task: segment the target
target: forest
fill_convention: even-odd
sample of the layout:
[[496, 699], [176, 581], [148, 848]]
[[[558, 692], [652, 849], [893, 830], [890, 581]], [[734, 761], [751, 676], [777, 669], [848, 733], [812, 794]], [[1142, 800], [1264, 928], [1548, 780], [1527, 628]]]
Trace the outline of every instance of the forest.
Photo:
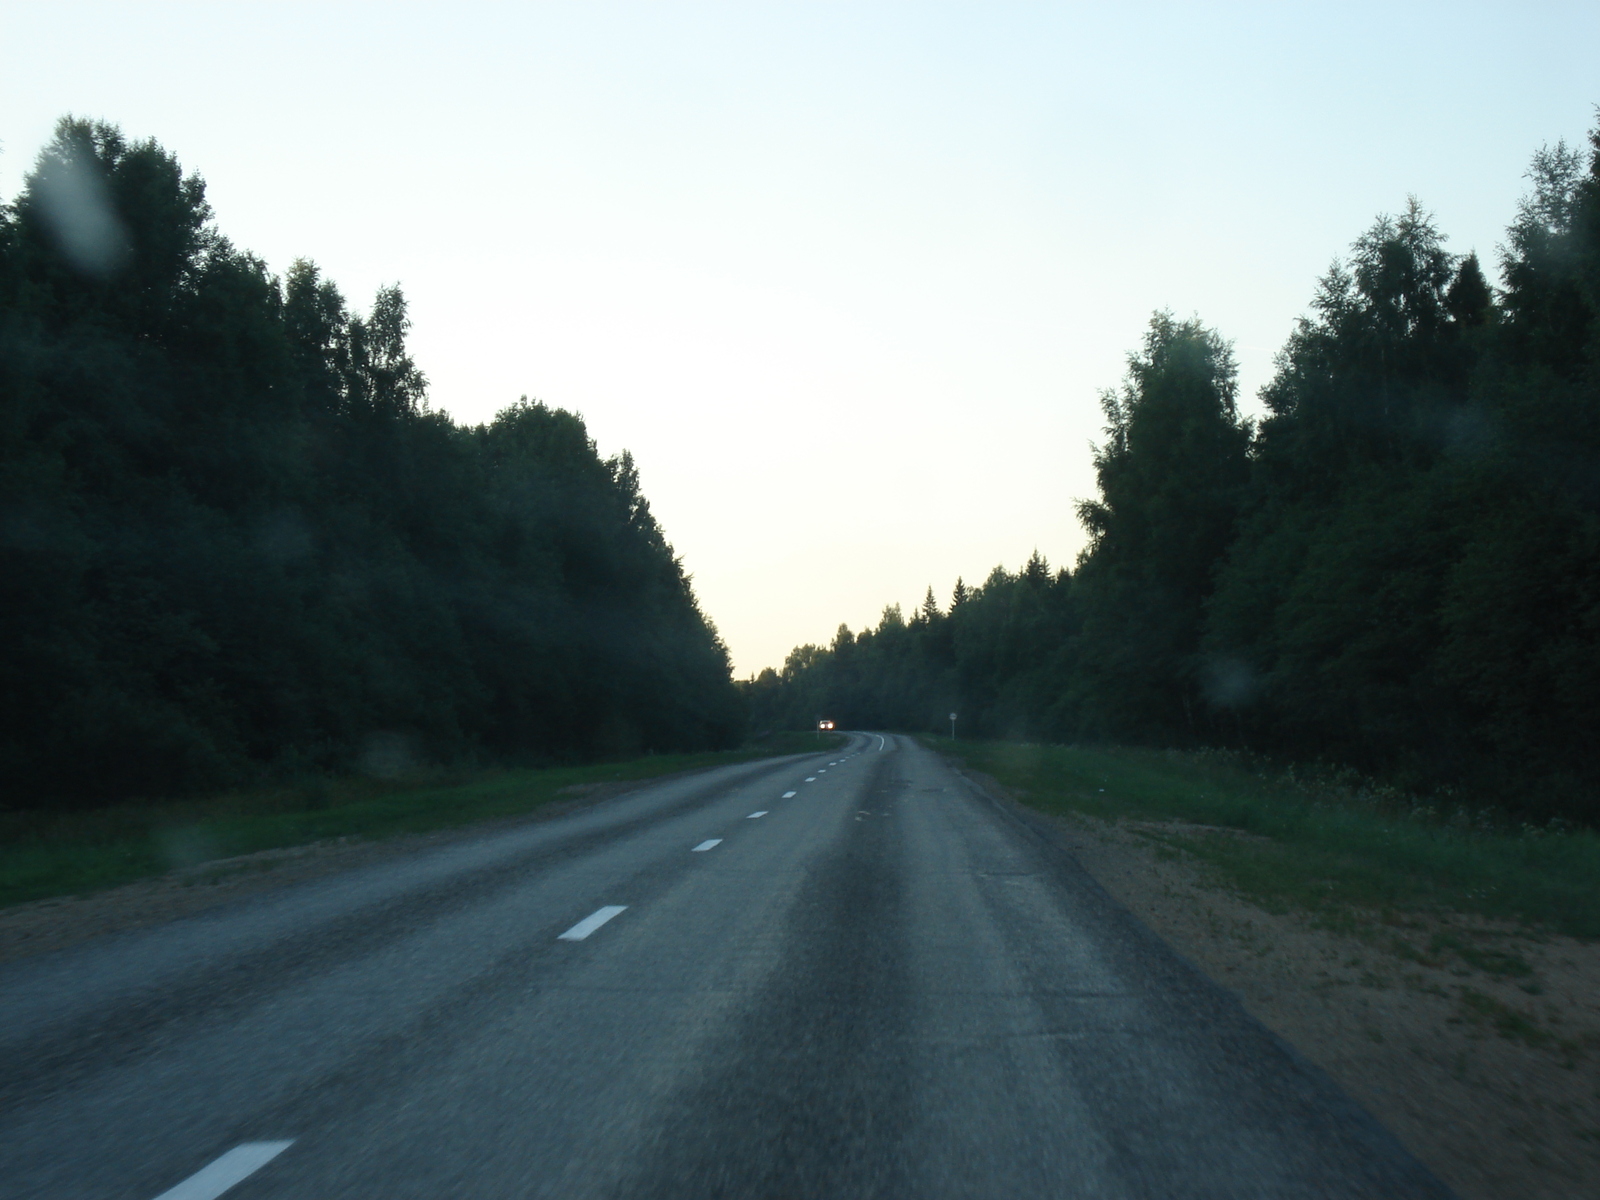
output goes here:
[[972, 587], [959, 579], [943, 608], [932, 590], [911, 615], [891, 605], [874, 628], [794, 649], [783, 666], [742, 682], [756, 727], [804, 727], [823, 715], [846, 726], [946, 732], [952, 710], [965, 736], [1223, 748], [1366, 773], [1403, 786], [1542, 817], [1600, 822], [1600, 282], [1600, 127], [1584, 151], [1559, 142], [1533, 155], [1527, 192], [1499, 248], [1497, 286], [1474, 253], [1459, 257], [1415, 198], [1401, 215], [1379, 217], [1328, 270], [1278, 356], [1259, 420], [1242, 415], [1230, 342], [1198, 320], [1155, 314], [1118, 390], [1104, 394], [1105, 438], [1093, 451], [1099, 495], [1078, 505], [1088, 542], [1071, 569], [1053, 568], [1037, 553], [1014, 574], [1000, 567]]
[[203, 182], [154, 141], [130, 141], [114, 126], [71, 119], [62, 120], [14, 202], [0, 207], [0, 808], [73, 806], [357, 770], [391, 775], [420, 763], [549, 762], [732, 745], [743, 735], [743, 711], [724, 648], [647, 505], [629, 456], [601, 459], [579, 416], [522, 399], [487, 424], [464, 428], [428, 404], [426, 379], [407, 352], [407, 304], [398, 286], [382, 289], [364, 316], [307, 260], [280, 277], [217, 231]]

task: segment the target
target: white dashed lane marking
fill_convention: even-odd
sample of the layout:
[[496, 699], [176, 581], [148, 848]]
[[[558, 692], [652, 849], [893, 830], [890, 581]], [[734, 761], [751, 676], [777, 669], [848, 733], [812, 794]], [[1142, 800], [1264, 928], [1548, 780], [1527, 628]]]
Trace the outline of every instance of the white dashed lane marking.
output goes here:
[[767, 810], [760, 810], [750, 814], [746, 819], [756, 819], [767, 815]]
[[781, 798], [792, 798], [796, 796], [798, 792], [792, 791], [784, 792]]
[[706, 840], [692, 848], [692, 852], [701, 852], [708, 851], [720, 844], [723, 839], [716, 838]]
[[292, 1140], [269, 1142], [244, 1143], [229, 1151], [187, 1179], [161, 1194], [155, 1200], [213, 1200], [261, 1168], [292, 1145]]
[[812, 777], [808, 777], [803, 781], [808, 782], [812, 782], [816, 781], [816, 777], [814, 776]]
[[625, 910], [627, 906], [604, 906], [560, 935], [558, 940], [583, 940]]

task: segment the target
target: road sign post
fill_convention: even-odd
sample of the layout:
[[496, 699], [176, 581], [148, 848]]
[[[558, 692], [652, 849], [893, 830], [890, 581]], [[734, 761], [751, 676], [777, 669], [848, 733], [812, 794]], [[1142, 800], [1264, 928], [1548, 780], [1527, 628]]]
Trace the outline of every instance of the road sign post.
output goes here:
[[957, 716], [956, 712], [950, 712], [949, 717], [951, 728], [951, 736], [953, 742], [955, 739], [955, 735]]

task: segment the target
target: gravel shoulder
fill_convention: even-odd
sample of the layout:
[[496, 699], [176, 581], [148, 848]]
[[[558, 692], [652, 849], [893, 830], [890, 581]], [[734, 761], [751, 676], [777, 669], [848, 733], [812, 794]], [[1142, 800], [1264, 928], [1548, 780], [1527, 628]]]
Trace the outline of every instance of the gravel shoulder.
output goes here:
[[1053, 818], [1080, 864], [1112, 895], [1212, 979], [1235, 993], [1251, 1014], [1322, 1068], [1444, 1180], [1467, 1199], [1594, 1197], [1600, 1173], [1600, 946], [1456, 914], [1270, 911], [1218, 885], [1183, 847], [1195, 839], [1252, 835], [1180, 822], [1107, 821], [1077, 816]]
[[131, 931], [195, 915], [271, 891], [462, 840], [478, 838], [513, 825], [547, 820], [676, 775], [638, 780], [581, 784], [562, 789], [557, 800], [522, 815], [431, 832], [371, 840], [346, 837], [211, 861], [84, 896], [61, 896], [0, 908], [0, 963], [65, 948], [97, 937]]

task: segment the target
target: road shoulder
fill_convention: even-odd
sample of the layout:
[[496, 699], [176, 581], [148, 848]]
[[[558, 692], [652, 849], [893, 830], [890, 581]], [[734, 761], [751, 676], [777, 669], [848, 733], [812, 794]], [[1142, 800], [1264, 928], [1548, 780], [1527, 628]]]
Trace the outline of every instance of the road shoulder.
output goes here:
[[[1292, 911], [1271, 912], [1218, 885], [1183, 845], [1194, 838], [1252, 836], [1183, 822], [1112, 821], [1027, 811], [1030, 821], [1047, 823], [1061, 843], [1105, 890], [1214, 981], [1234, 993], [1253, 1016], [1324, 1070], [1446, 1182], [1469, 1200], [1513, 1195], [1540, 1200], [1590, 1195], [1600, 1160], [1600, 946], [1462, 916], [1348, 913], [1336, 921]], [[1017, 804], [998, 782], [973, 770], [962, 771], [1004, 804]]]
[[340, 837], [209, 861], [86, 895], [57, 896], [0, 908], [0, 963], [61, 950], [96, 938], [151, 927], [348, 871], [479, 838], [522, 825], [555, 819], [641, 789], [707, 772], [716, 767], [699, 767], [654, 777], [574, 785], [560, 790], [556, 799], [514, 816], [483, 819], [472, 823], [425, 832], [374, 838]]

